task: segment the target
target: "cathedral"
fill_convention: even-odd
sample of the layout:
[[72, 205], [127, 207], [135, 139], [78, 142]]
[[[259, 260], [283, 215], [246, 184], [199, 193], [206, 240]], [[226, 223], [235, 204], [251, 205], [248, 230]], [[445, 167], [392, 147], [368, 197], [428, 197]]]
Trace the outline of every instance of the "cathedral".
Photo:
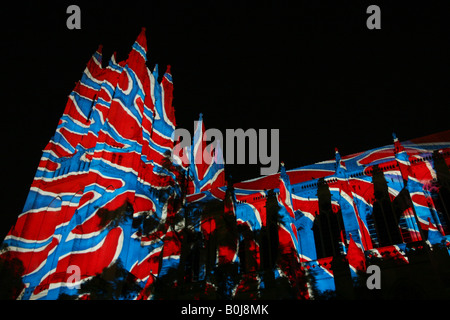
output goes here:
[[147, 66], [147, 41], [143, 27], [125, 61], [117, 61], [114, 53], [105, 68], [102, 62], [102, 46], [94, 53], [70, 95], [53, 137], [45, 147], [22, 212], [4, 240], [0, 252], [1, 295], [3, 299], [44, 300], [70, 299], [91, 300], [99, 299], [146, 300], [177, 299], [303, 299], [316, 300], [343, 299], [450, 298], [450, 130], [405, 141], [387, 133], [389, 145], [349, 155], [342, 155], [335, 149], [335, 158], [289, 170], [283, 163], [277, 173], [233, 184], [226, 181], [223, 157], [220, 148], [214, 150], [209, 163], [189, 161], [203, 155], [206, 147], [201, 138], [205, 129], [202, 116], [198, 119], [191, 145], [178, 151], [175, 136], [176, 125], [170, 65], [161, 77], [157, 65], [151, 71]]

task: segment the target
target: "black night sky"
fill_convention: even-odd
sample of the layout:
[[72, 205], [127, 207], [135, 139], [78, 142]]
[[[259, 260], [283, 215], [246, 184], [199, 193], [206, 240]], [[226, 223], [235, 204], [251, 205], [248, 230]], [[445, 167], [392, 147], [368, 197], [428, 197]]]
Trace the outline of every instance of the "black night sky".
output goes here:
[[[117, 51], [119, 60], [125, 60], [142, 26], [147, 28], [149, 68], [159, 63], [161, 74], [170, 63], [174, 80], [174, 104], [178, 126], [193, 131], [193, 122], [201, 111], [207, 128], [217, 128], [225, 132], [225, 128], [278, 128], [280, 132], [280, 159], [289, 169], [333, 158], [335, 145], [345, 155], [392, 143], [391, 134], [394, 130], [401, 141], [448, 129], [448, 102], [450, 67], [450, 50], [449, 5], [444, 1], [411, 2], [407, 1], [301, 1], [173, 1], [158, 2], [149, 0], [140, 2], [130, 1], [98, 2], [92, 3], [59, 1], [54, 3], [19, 2], [3, 5], [0, 50], [2, 57], [2, 131], [3, 205], [0, 235], [2, 239], [21, 212], [44, 147], [52, 136], [66, 104], [68, 95], [80, 78], [87, 62], [99, 44], [103, 44], [103, 66], [107, 63], [113, 52]], [[259, 176], [259, 165], [245, 166], [226, 166], [235, 182]], [[66, 9], [72, 3], [81, 7], [81, 30], [68, 30], [66, 26]], [[369, 30], [366, 26], [367, 6], [377, 4], [381, 10], [381, 30]]]

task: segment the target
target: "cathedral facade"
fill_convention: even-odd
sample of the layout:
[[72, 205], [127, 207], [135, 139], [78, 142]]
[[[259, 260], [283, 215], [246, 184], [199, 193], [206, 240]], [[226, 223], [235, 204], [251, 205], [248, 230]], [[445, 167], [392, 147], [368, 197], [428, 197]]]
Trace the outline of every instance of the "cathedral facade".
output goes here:
[[[160, 80], [158, 65], [151, 72], [146, 65], [147, 51], [145, 29], [141, 30], [126, 61], [117, 62], [114, 54], [105, 68], [102, 64], [101, 45], [89, 61], [80, 80], [71, 93], [54, 135], [45, 148], [23, 210], [3, 242], [0, 256], [4, 298], [19, 299], [272, 299], [395, 298], [408, 293], [417, 297], [444, 297], [450, 295], [450, 131], [401, 142], [394, 134], [392, 144], [342, 157], [337, 149], [333, 159], [293, 169], [281, 165], [280, 172], [232, 185], [226, 181], [221, 150], [216, 148], [208, 163], [193, 161], [207, 149], [201, 138], [205, 129], [202, 116], [197, 123], [192, 144], [179, 151], [174, 136], [176, 127], [172, 78], [169, 66]], [[378, 266], [379, 277], [372, 279], [371, 266]]]

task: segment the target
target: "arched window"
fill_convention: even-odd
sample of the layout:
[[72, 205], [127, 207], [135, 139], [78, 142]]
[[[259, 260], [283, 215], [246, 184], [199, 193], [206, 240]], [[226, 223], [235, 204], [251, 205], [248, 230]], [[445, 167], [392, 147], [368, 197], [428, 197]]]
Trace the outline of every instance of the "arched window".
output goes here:
[[317, 255], [317, 258], [336, 256], [341, 252], [341, 235], [346, 233], [345, 232], [341, 211], [333, 212], [331, 204], [331, 194], [327, 185], [319, 180], [317, 193], [319, 200], [319, 213], [315, 218], [313, 227], [314, 237]]
[[390, 200], [387, 183], [381, 170], [375, 165], [373, 172], [372, 182], [374, 186], [374, 199], [372, 215], [369, 220], [373, 221], [377, 236], [379, 246], [384, 246], [402, 243], [403, 241], [400, 231], [399, 222], [400, 212], [394, 209], [393, 205]]

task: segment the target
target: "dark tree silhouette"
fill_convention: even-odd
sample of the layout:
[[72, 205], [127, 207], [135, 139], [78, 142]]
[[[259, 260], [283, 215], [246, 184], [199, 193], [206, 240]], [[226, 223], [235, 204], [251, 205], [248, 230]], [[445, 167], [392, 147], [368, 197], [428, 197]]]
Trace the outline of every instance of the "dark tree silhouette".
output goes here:
[[112, 265], [103, 269], [102, 273], [98, 274], [92, 278], [82, 283], [77, 295], [60, 294], [59, 299], [63, 300], [78, 298], [78, 295], [88, 295], [88, 299], [93, 300], [109, 300], [132, 299], [138, 295], [142, 288], [138, 283], [136, 277], [134, 276], [124, 268], [122, 263], [119, 259]]
[[121, 206], [114, 210], [109, 210], [105, 208], [100, 208], [97, 213], [101, 220], [100, 219], [99, 225], [102, 227], [108, 226], [108, 228], [113, 228], [118, 226], [128, 220], [132, 218], [133, 208], [131, 204], [126, 200]]
[[22, 275], [24, 271], [24, 267], [22, 261], [16, 258], [9, 259], [7, 254], [0, 259], [0, 300], [13, 300], [17, 298], [25, 286], [22, 281]]

